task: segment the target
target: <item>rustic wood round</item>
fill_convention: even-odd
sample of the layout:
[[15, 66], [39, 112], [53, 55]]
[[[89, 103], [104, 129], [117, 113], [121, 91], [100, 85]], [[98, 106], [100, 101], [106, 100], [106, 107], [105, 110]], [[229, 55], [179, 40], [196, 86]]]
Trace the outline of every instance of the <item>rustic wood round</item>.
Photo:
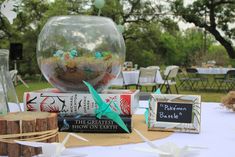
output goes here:
[[[0, 116], [0, 137], [3, 137], [5, 135], [9, 135], [13, 136], [20, 135], [11, 139], [7, 138], [6, 141], [8, 142], [0, 142], [0, 156], [3, 155], [7, 155], [10, 157], [18, 157], [23, 156], [25, 157], [30, 156], [28, 157], [41, 153], [41, 149], [33, 147], [26, 146], [22, 146], [18, 144], [14, 143], [14, 139], [31, 138], [35, 138], [36, 135], [28, 136], [20, 136], [25, 133], [34, 134], [36, 134], [43, 131], [51, 130], [55, 130], [58, 128], [57, 123], [57, 114], [53, 113], [41, 112], [17, 112], [13, 113], [9, 113], [6, 115]], [[43, 142], [58, 142], [58, 135], [56, 135], [56, 131], [54, 131], [56, 136], [51, 137], [46, 140], [42, 141]], [[0, 138], [1, 141], [4, 138]]]

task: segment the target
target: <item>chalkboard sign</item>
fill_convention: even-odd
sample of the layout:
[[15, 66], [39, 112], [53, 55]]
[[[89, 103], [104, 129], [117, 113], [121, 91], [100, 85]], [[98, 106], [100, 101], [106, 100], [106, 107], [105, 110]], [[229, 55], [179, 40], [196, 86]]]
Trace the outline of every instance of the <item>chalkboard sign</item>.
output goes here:
[[158, 102], [157, 105], [157, 112], [156, 121], [169, 122], [189, 123], [193, 122], [192, 121], [192, 108], [193, 104], [186, 103], [182, 103], [166, 102]]
[[192, 133], [198, 133], [200, 132], [201, 124], [201, 96], [197, 95], [188, 95], [168, 94], [151, 94], [150, 100], [149, 103], [148, 126], [148, 130], [167, 131], [185, 132]]

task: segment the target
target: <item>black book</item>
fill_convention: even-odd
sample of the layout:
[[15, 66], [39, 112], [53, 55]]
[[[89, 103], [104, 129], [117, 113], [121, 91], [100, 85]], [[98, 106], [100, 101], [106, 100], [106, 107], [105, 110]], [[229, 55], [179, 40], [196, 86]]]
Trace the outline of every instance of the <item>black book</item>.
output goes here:
[[[59, 115], [58, 118], [58, 123], [59, 131], [63, 132], [67, 132], [94, 133], [126, 133], [126, 131], [124, 130], [117, 124], [112, 120], [106, 117], [107, 116], [102, 116], [101, 119], [99, 119], [94, 115], [88, 115], [68, 116], [63, 116]], [[132, 132], [132, 117], [130, 116], [126, 116], [122, 115], [120, 116], [130, 132]]]

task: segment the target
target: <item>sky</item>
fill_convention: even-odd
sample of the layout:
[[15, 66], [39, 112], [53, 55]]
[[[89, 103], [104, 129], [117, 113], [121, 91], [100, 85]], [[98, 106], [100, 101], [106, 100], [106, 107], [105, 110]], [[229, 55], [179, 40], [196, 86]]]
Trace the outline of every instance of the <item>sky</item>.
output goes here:
[[[195, 25], [191, 23], [188, 23], [181, 21], [178, 22], [179, 27], [181, 30], [185, 30], [192, 27], [195, 27]], [[195, 0], [184, 0], [184, 6], [186, 6], [193, 3]]]
[[178, 23], [180, 30], [185, 30], [189, 28], [195, 27], [195, 25], [191, 23], [187, 23], [182, 21], [179, 21]]

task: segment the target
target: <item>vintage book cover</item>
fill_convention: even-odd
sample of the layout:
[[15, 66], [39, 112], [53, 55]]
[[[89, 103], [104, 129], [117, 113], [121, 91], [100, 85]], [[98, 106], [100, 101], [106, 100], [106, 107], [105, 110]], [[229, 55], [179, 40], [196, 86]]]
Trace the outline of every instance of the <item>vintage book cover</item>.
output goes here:
[[[87, 115], [69, 116], [65, 116], [59, 115], [58, 118], [58, 123], [59, 131], [64, 132], [71, 132], [90, 133], [127, 133], [121, 127], [112, 120], [106, 117], [107, 116], [102, 116], [101, 119], [99, 119], [94, 115]], [[123, 121], [126, 125], [129, 131], [132, 132], [132, 117], [130, 116], [126, 116], [122, 115], [121, 117]]]
[[[59, 91], [55, 89], [44, 89], [44, 90], [29, 92], [24, 93], [23, 101], [25, 106], [28, 111], [39, 111], [54, 112], [66, 115], [80, 115], [95, 114], [95, 111], [98, 107], [92, 97], [91, 93], [64, 93]], [[121, 115], [132, 115], [135, 111], [138, 106], [139, 102], [139, 90], [106, 90], [99, 94], [103, 100], [108, 104], [109, 104], [112, 110]]]

